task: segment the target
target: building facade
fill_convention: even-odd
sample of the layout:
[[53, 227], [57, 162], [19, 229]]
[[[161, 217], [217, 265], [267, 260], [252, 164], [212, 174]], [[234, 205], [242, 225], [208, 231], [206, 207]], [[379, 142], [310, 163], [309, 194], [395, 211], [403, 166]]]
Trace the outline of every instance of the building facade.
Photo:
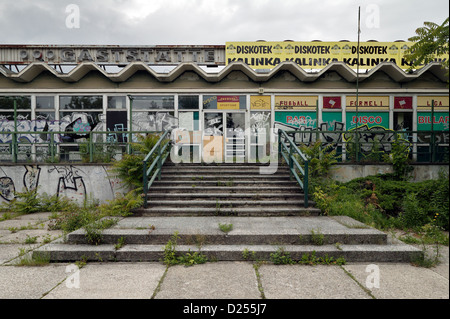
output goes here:
[[350, 144], [358, 141], [361, 157], [369, 157], [378, 151], [389, 152], [394, 141], [399, 139], [408, 145], [413, 160], [420, 162], [448, 162], [449, 120], [448, 70], [444, 70], [437, 61], [413, 72], [407, 72], [393, 61], [381, 61], [361, 74], [345, 61], [332, 60], [312, 71], [300, 65], [302, 60], [285, 59], [270, 69], [253, 68], [240, 59], [226, 59], [226, 46], [108, 47], [96, 47], [0, 46], [0, 161], [45, 162], [50, 157], [59, 156], [59, 160], [80, 161], [87, 149], [98, 146], [98, 154], [113, 149], [114, 156], [126, 151], [130, 136], [136, 140], [137, 132], [173, 130], [177, 132], [172, 136], [180, 153], [188, 154], [191, 161], [229, 160], [240, 161], [263, 160], [274, 150], [277, 129], [290, 130], [296, 143], [310, 144], [318, 141], [337, 148], [342, 161], [353, 160]]

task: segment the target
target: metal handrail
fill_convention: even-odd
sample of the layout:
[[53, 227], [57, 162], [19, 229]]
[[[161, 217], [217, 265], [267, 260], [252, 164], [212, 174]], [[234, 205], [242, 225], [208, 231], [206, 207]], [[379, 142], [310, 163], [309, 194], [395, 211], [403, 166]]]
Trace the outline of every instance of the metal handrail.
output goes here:
[[[167, 137], [170, 133], [170, 131], [165, 131], [161, 136], [150, 152], [146, 156], [143, 161], [143, 187], [144, 201], [143, 205], [145, 209], [148, 203], [147, 200], [147, 194], [151, 186], [156, 178], [161, 179], [161, 169], [168, 157], [169, 156], [172, 145], [171, 141], [169, 140], [162, 146], [163, 141], [167, 139]], [[149, 164], [152, 159], [151, 165]], [[154, 169], [156, 165], [156, 171]], [[153, 156], [156, 155], [156, 157]]]
[[[279, 153], [285, 160], [289, 166], [290, 179], [294, 177], [304, 192], [304, 207], [308, 208], [308, 171], [309, 161], [305, 155], [296, 145], [287, 133], [279, 128], [279, 135], [278, 133], [279, 143]], [[303, 162], [303, 169], [295, 156], [296, 153]], [[283, 140], [283, 138], [290, 143], [288, 146]], [[297, 172], [297, 168], [300, 173], [300, 176]]]

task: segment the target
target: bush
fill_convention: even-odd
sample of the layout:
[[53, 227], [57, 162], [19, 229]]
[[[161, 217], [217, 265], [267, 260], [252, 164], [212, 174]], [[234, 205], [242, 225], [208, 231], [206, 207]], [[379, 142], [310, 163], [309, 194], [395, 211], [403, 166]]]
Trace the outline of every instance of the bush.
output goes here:
[[[130, 189], [134, 189], [139, 190], [143, 188], [143, 161], [147, 155], [154, 147], [160, 138], [160, 134], [149, 134], [145, 136], [138, 135], [139, 143], [132, 143], [133, 154], [125, 154], [120, 161], [115, 161], [111, 170], [114, 174], [123, 181], [124, 185]], [[166, 140], [161, 143], [161, 148], [170, 141]], [[150, 163], [156, 158], [156, 154], [152, 154], [154, 156], [150, 159]]]
[[397, 181], [393, 175], [378, 175], [355, 179], [346, 183], [328, 181], [317, 182], [312, 187], [312, 193], [318, 207], [327, 215], [346, 215], [364, 223], [383, 229], [392, 227], [405, 228], [414, 228], [418, 229], [430, 223], [445, 230], [449, 230], [449, 182], [448, 173], [441, 173], [439, 179], [420, 182]]

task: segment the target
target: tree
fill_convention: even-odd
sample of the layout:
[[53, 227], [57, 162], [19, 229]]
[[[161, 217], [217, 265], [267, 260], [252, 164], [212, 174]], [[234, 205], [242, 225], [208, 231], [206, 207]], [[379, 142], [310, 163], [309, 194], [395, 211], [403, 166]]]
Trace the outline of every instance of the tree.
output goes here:
[[442, 66], [448, 69], [449, 65], [448, 57], [449, 51], [449, 17], [441, 25], [431, 22], [424, 22], [424, 26], [416, 29], [416, 35], [408, 39], [408, 41], [416, 42], [405, 53], [405, 58], [412, 63], [409, 70], [417, 69], [419, 66], [427, 64], [434, 61], [437, 57], [442, 56], [445, 61], [442, 61]]

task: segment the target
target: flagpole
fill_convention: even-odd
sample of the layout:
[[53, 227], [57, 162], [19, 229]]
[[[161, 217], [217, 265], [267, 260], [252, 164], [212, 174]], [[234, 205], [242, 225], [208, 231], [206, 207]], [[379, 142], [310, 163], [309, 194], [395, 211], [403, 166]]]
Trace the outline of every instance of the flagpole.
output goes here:
[[355, 149], [356, 155], [356, 161], [358, 161], [359, 145], [358, 141], [359, 141], [358, 133], [359, 115], [358, 109], [359, 105], [359, 70], [360, 60], [359, 62], [360, 54], [360, 35], [361, 31], [360, 26], [360, 7], [358, 7], [358, 32], [357, 53], [357, 66], [356, 87], [356, 151]]

